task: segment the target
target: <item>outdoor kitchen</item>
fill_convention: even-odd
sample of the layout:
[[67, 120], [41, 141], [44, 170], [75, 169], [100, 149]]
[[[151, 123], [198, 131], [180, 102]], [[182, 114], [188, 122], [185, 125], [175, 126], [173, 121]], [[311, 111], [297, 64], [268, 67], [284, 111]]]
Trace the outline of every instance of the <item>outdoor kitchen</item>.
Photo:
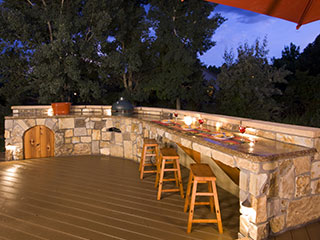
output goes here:
[[[185, 131], [176, 129], [166, 125], [167, 120], [174, 121], [173, 110], [169, 109], [142, 107], [133, 108], [134, 115], [112, 114], [112, 106], [72, 106], [70, 115], [52, 116], [50, 106], [12, 106], [12, 115], [5, 118], [6, 160], [20, 160], [26, 158], [25, 147], [30, 140], [37, 149], [45, 149], [43, 153], [52, 156], [87, 155], [104, 155], [130, 159], [136, 162], [140, 161], [143, 142], [144, 137], [154, 138], [162, 145], [169, 145], [178, 148], [182, 159], [180, 163], [186, 167], [190, 164], [190, 158], [182, 149], [187, 149], [199, 153], [201, 162], [205, 162], [211, 164], [214, 160], [239, 171], [239, 186], [236, 191], [230, 190], [235, 195], [239, 196], [240, 204], [240, 223], [239, 236], [247, 236], [253, 239], [264, 239], [268, 237], [319, 219], [320, 215], [320, 157], [318, 153], [320, 149], [320, 129], [290, 125], [188, 111], [175, 111], [180, 119], [188, 116], [196, 119], [200, 117], [206, 122], [204, 126], [208, 129], [223, 129], [237, 136], [239, 125], [245, 126], [246, 130], [245, 134], [239, 134], [239, 138], [254, 139], [239, 145], [226, 145], [213, 142]], [[44, 143], [26, 139], [26, 132], [37, 126], [41, 126], [43, 131], [53, 132], [53, 139]]]

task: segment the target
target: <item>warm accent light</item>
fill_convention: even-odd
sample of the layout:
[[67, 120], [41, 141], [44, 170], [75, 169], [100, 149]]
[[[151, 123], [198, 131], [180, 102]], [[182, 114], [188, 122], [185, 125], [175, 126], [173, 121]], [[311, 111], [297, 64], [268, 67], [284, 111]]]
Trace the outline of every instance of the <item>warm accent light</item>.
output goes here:
[[216, 122], [216, 127], [217, 131], [220, 131], [220, 129], [222, 125], [222, 123], [218, 122]]
[[4, 148], [6, 148], [6, 160], [14, 160], [16, 154], [17, 148], [17, 146], [12, 145], [8, 145]]
[[248, 128], [247, 126], [246, 130], [250, 133], [256, 133], [257, 131], [257, 130], [253, 128]]
[[21, 169], [21, 165], [14, 165], [13, 167], [6, 169], [7, 175], [11, 177], [14, 177], [16, 172], [20, 167]]
[[192, 117], [192, 125], [195, 125], [197, 121], [197, 118], [196, 117]]
[[52, 107], [48, 109], [47, 115], [49, 116], [53, 116], [53, 111]]
[[112, 112], [111, 109], [106, 109], [105, 111], [107, 116], [111, 116]]
[[17, 147], [18, 146], [9, 145], [5, 147], [7, 151], [8, 150], [11, 151], [15, 151]]
[[249, 223], [251, 220], [251, 222], [255, 221], [256, 217], [257, 214], [255, 209], [252, 207], [252, 203], [250, 202], [249, 198], [249, 196], [246, 200], [241, 203], [241, 205], [240, 212], [241, 212], [243, 217], [247, 219]]
[[190, 127], [193, 121], [193, 118], [189, 116], [185, 116], [184, 119], [184, 123]]

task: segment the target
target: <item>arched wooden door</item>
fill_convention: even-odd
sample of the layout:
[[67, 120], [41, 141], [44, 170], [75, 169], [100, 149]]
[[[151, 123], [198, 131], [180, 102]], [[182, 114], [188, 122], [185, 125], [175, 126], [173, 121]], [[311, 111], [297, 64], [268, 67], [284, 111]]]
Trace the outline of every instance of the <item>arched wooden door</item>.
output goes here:
[[40, 125], [32, 128], [31, 128], [25, 132], [24, 137], [24, 159], [37, 158], [54, 156], [54, 134], [50, 129], [45, 126]]

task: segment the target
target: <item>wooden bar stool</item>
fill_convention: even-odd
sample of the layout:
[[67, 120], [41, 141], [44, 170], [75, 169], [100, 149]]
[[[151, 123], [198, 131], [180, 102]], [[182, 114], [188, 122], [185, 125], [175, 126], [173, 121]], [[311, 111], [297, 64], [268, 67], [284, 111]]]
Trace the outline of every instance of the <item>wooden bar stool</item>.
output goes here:
[[[183, 188], [181, 174], [179, 160], [179, 156], [174, 148], [162, 148], [160, 151], [160, 161], [158, 162], [157, 169], [157, 174], [156, 178], [155, 187], [159, 186], [158, 187], [157, 201], [158, 200], [160, 200], [162, 192], [176, 192], [180, 191], [181, 197], [184, 198]], [[163, 183], [170, 181], [175, 181], [176, 183], [177, 188], [165, 189], [163, 189]], [[165, 172], [173, 172], [174, 174], [174, 178], [164, 178]], [[169, 165], [170, 163], [172, 167], [167, 168], [166, 166]]]
[[[144, 173], [157, 173], [157, 169], [147, 170], [145, 170], [146, 165], [147, 166], [151, 167], [152, 166], [158, 166], [159, 152], [159, 146], [156, 140], [154, 139], [144, 138], [144, 143], [143, 147], [142, 152], [139, 169], [140, 173], [140, 179], [143, 179]], [[156, 160], [156, 162], [155, 164], [151, 162], [146, 162], [146, 158], [149, 157], [153, 157], [151, 156], [155, 156]]]
[[[188, 209], [190, 203], [188, 222], [187, 233], [191, 233], [192, 223], [217, 223], [218, 227], [219, 233], [223, 234], [223, 229], [222, 224], [219, 204], [217, 191], [215, 182], [216, 178], [208, 164], [190, 164], [190, 172], [188, 184], [184, 209], [185, 213]], [[193, 219], [195, 205], [210, 205], [211, 212], [213, 212], [213, 208], [215, 208], [216, 215], [216, 219]], [[208, 183], [208, 192], [197, 192], [198, 183]], [[196, 202], [196, 196], [209, 196], [209, 202]], [[191, 198], [191, 204], [190, 199], [191, 186], [193, 182]]]

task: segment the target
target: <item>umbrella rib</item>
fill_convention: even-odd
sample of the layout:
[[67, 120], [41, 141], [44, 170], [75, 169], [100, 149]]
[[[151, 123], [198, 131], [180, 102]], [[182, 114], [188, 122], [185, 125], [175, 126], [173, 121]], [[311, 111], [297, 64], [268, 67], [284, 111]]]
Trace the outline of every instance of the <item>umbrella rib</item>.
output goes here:
[[297, 30], [300, 28], [303, 23], [303, 21], [306, 15], [310, 9], [311, 6], [313, 2], [313, 0], [309, 0], [300, 18], [298, 22], [298, 25], [296, 27]]

